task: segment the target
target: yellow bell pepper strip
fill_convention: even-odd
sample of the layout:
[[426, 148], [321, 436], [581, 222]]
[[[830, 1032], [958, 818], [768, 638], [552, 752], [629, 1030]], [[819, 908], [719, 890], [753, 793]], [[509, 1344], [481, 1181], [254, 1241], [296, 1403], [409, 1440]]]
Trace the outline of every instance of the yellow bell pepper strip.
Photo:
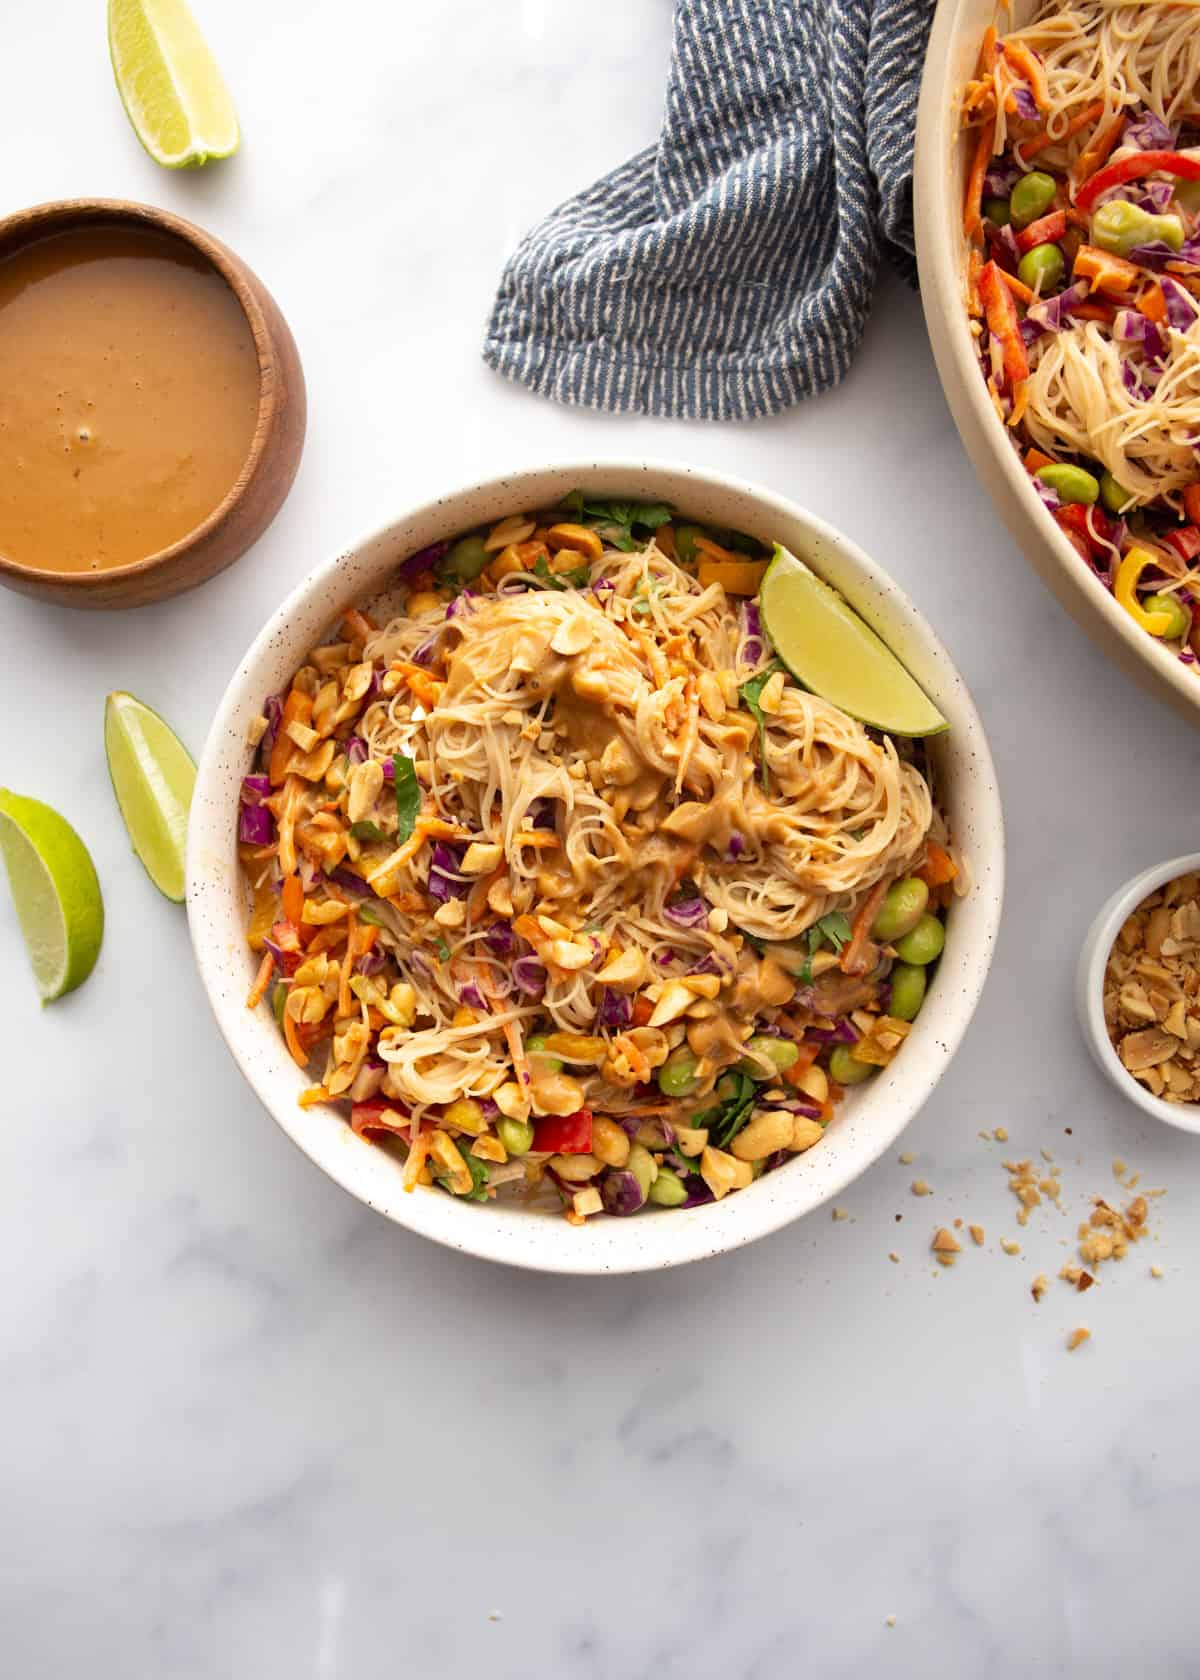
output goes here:
[[720, 583], [728, 595], [751, 597], [757, 595], [766, 567], [766, 562], [716, 559], [705, 556], [699, 560], [697, 571], [698, 582], [706, 588], [715, 583]]
[[1172, 622], [1171, 615], [1164, 612], [1146, 612], [1136, 597], [1135, 588], [1142, 573], [1147, 567], [1159, 564], [1157, 556], [1148, 550], [1134, 545], [1126, 552], [1119, 565], [1114, 580], [1114, 595], [1118, 602], [1140, 626], [1150, 634], [1159, 637], [1165, 635]]

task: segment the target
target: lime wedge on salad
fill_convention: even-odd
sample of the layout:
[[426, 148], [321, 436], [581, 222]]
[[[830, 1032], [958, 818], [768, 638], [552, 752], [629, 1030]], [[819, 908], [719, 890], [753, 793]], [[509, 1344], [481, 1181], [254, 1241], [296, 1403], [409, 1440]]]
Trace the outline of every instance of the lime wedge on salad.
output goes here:
[[108, 37], [113, 70], [124, 108], [142, 145], [153, 159], [166, 168], [200, 167], [211, 159], [227, 157], [237, 150], [240, 137], [236, 111], [216, 62], [184, 0], [108, 0]]
[[56, 999], [80, 986], [90, 975], [100, 951], [104, 924], [103, 900], [92, 860], [80, 837], [65, 819], [44, 803], [0, 789], [0, 850], [5, 862], [15, 908], [43, 1003]]
[[104, 724], [105, 750], [114, 792], [135, 852], [155, 885], [169, 900], [182, 903], [185, 895], [185, 854], [188, 813], [196, 775], [195, 765], [179, 739], [160, 716], [129, 693], [117, 691], [107, 697]]
[[834, 590], [791, 553], [778, 545], [760, 586], [759, 605], [765, 627], [776, 652], [793, 676], [806, 688], [866, 724], [901, 737], [922, 737], [946, 731], [948, 722], [884, 642]]

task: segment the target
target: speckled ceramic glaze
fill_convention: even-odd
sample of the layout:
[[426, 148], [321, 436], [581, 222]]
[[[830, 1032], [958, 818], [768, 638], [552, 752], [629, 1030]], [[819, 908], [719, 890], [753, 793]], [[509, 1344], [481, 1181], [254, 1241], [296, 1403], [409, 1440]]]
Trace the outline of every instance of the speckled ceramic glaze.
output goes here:
[[1084, 1036], [1097, 1066], [1124, 1098], [1158, 1120], [1183, 1131], [1200, 1134], [1200, 1104], [1170, 1104], [1153, 1094], [1127, 1072], [1109, 1038], [1103, 1012], [1103, 983], [1109, 955], [1122, 925], [1135, 908], [1152, 892], [1185, 874], [1200, 871], [1200, 853], [1193, 852], [1147, 868], [1118, 888], [1100, 909], [1085, 940], [1077, 969], [1076, 984], [1077, 1012]]
[[[901, 1133], [940, 1079], [974, 1012], [990, 963], [1001, 912], [1004, 864], [1002, 815], [993, 766], [981, 723], [965, 685], [926, 622], [885, 574], [843, 536], [783, 498], [734, 479], [674, 465], [588, 461], [516, 473], [451, 493], [410, 512], [310, 575], [275, 614], [242, 660], [218, 710], [200, 765], [191, 815], [188, 854], [188, 912], [196, 958], [223, 1036], [253, 1089], [290, 1138], [335, 1181], [380, 1213], [455, 1249], [520, 1266], [564, 1273], [619, 1273], [674, 1265], [720, 1253], [763, 1236], [828, 1201], [866, 1169]], [[510, 513], [547, 504], [579, 485], [594, 493], [668, 502], [698, 520], [738, 528], [791, 548], [840, 591], [900, 656], [950, 720], [951, 730], [933, 745], [939, 793], [956, 840], [969, 856], [973, 889], [950, 912], [946, 947], [921, 1014], [897, 1061], [870, 1084], [850, 1093], [820, 1145], [718, 1204], [568, 1225], [562, 1217], [501, 1200], [485, 1205], [458, 1202], [438, 1190], [403, 1191], [400, 1166], [392, 1156], [359, 1138], [333, 1107], [301, 1109], [296, 1100], [308, 1081], [291, 1061], [266, 1004], [252, 1013], [244, 1006], [255, 965], [244, 938], [249, 904], [236, 859], [239, 782], [250, 766], [247, 729], [268, 695], [279, 690], [344, 607], [384, 589], [400, 561], [424, 545]]]
[[[1138, 626], [1090, 571], [1040, 503], [1004, 425], [992, 406], [977, 362], [964, 302], [967, 249], [961, 226], [968, 144], [960, 133], [958, 119], [963, 85], [972, 76], [984, 30], [995, 20], [995, 0], [940, 0], [929, 42], [920, 97], [914, 167], [915, 232], [923, 308], [941, 384], [972, 465], [1017, 544], [1062, 605], [1123, 672], [1193, 723], [1200, 723], [1200, 675]], [[1034, 10], [1033, 0], [1015, 0], [1011, 14], [1013, 28], [1025, 23]]]

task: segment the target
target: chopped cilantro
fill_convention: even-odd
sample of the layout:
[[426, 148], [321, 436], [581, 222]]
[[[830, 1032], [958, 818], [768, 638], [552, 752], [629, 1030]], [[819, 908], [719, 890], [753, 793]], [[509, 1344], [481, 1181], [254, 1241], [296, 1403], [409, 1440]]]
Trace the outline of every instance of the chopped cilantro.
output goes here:
[[421, 806], [421, 793], [412, 759], [397, 753], [393, 756], [394, 782], [398, 821], [397, 843], [402, 844], [412, 837]]
[[386, 838], [383, 832], [374, 822], [367, 820], [361, 820], [350, 825], [349, 834], [357, 840], [376, 841], [382, 841]]
[[624, 552], [633, 551], [642, 545], [634, 534], [635, 530], [651, 533], [673, 517], [673, 509], [666, 503], [644, 504], [611, 500], [593, 500], [579, 489], [564, 498], [562, 506], [580, 522], [595, 530], [604, 541]]
[[569, 588], [582, 588], [589, 582], [590, 570], [586, 564], [568, 571], [557, 573], [552, 572], [544, 555], [535, 560], [533, 572], [548, 588], [564, 592]]
[[760, 704], [760, 698], [766, 683], [775, 672], [785, 668], [780, 660], [773, 658], [770, 663], [752, 678], [740, 686], [739, 693], [742, 702], [757, 722], [759, 733], [761, 778], [764, 790], [768, 787], [768, 773], [765, 750], [766, 738], [766, 720]]
[[449, 944], [443, 939], [439, 939], [436, 945], [436, 949], [440, 958], [444, 962], [449, 961], [451, 954]]
[[719, 1109], [706, 1112], [705, 1116], [696, 1118], [695, 1124], [699, 1125], [702, 1118], [708, 1125], [710, 1142], [714, 1147], [726, 1149], [749, 1119], [756, 1098], [756, 1085], [745, 1072], [733, 1071], [723, 1076], [718, 1084], [717, 1094], [723, 1098]]
[[[469, 1148], [463, 1149], [463, 1139], [458, 1146], [464, 1161], [471, 1175], [472, 1183], [471, 1190], [463, 1192], [460, 1199], [475, 1201], [484, 1201], [488, 1199], [486, 1191], [489, 1175], [486, 1162], [470, 1152]], [[449, 1178], [439, 1174], [436, 1181], [453, 1195]]]
[[807, 930], [804, 936], [807, 943], [808, 953], [798, 974], [801, 984], [808, 985], [813, 984], [812, 958], [823, 944], [829, 944], [835, 953], [839, 952], [852, 936], [851, 924], [842, 912], [832, 912], [821, 918]]

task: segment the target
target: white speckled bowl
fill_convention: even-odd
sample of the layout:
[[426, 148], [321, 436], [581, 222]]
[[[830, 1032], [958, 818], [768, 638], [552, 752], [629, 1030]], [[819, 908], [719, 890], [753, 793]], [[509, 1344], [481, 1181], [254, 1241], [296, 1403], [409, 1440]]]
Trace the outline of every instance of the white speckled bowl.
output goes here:
[[[946, 399], [973, 467], [1025, 557], [1068, 612], [1121, 671], [1194, 724], [1200, 723], [1200, 677], [1160, 642], [1142, 631], [1092, 574], [1043, 507], [999, 417], [992, 407], [976, 360], [963, 298], [967, 249], [961, 226], [968, 151], [957, 120], [963, 86], [973, 73], [983, 32], [996, 16], [995, 0], [939, 0], [926, 57], [919, 104], [914, 167], [914, 222], [923, 307], [936, 365]], [[1033, 0], [1015, 0], [1011, 13], [1014, 28], [1026, 22], [1035, 9]]]
[[[188, 913], [197, 961], [221, 1030], [252, 1088], [290, 1138], [340, 1185], [385, 1215], [454, 1249], [529, 1268], [566, 1273], [619, 1273], [675, 1265], [739, 1247], [820, 1206], [842, 1190], [892, 1144], [932, 1091], [971, 1020], [989, 967], [1001, 912], [1005, 852], [1000, 801], [988, 744], [966, 686], [928, 625], [884, 572], [829, 526], [771, 491], [704, 471], [651, 462], [580, 462], [514, 474], [450, 493], [409, 512], [310, 575], [274, 615], [244, 657], [218, 709], [201, 761], [191, 813], [188, 855]], [[401, 559], [434, 540], [524, 508], [545, 506], [575, 486], [647, 500], [666, 500], [698, 519], [738, 528], [795, 550], [844, 595], [892, 646], [940, 706], [953, 727], [935, 744], [935, 765], [953, 834], [969, 855], [974, 887], [950, 914], [946, 947], [923, 1010], [900, 1057], [870, 1085], [851, 1092], [821, 1145], [720, 1203], [684, 1211], [596, 1219], [577, 1229], [559, 1216], [500, 1201], [486, 1205], [460, 1203], [433, 1189], [404, 1193], [396, 1159], [357, 1137], [334, 1108], [300, 1109], [296, 1098], [308, 1082], [289, 1058], [266, 1005], [251, 1014], [244, 1003], [255, 965], [244, 941], [247, 907], [235, 846], [239, 783], [249, 766], [247, 726], [346, 605], [380, 591]]]
[[1103, 981], [1109, 955], [1124, 921], [1149, 894], [1182, 875], [1200, 871], [1200, 853], [1184, 855], [1147, 868], [1117, 889], [1099, 911], [1085, 939], [1077, 969], [1076, 1000], [1079, 1020], [1094, 1061], [1120, 1095], [1156, 1119], [1183, 1131], [1200, 1134], [1200, 1104], [1170, 1104], [1157, 1097], [1125, 1070], [1109, 1038], [1103, 1015]]

